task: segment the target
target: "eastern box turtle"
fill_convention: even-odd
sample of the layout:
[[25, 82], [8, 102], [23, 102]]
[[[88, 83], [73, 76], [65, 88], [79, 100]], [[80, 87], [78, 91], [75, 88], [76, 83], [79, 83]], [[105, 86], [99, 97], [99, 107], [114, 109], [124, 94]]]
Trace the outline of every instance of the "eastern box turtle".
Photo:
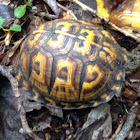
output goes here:
[[128, 54], [126, 50], [120, 47], [112, 36], [108, 32], [97, 27], [92, 24], [87, 23], [83, 21], [73, 20], [68, 20], [60, 19], [58, 20], [50, 21], [45, 24], [41, 25], [38, 30], [34, 31], [31, 35], [28, 36], [22, 44], [21, 49], [17, 63], [17, 73], [16, 77], [18, 80], [20, 89], [28, 95], [32, 99], [50, 106], [57, 107], [65, 109], [80, 108], [96, 106], [100, 104], [108, 101], [116, 94], [120, 92], [125, 76], [125, 72], [124, 65], [128, 60]]

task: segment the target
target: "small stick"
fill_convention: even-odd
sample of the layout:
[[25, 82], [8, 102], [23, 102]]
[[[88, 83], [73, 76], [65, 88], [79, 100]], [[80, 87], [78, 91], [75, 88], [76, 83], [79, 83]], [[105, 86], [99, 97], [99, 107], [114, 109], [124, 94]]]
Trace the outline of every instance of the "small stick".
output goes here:
[[67, 12], [75, 19], [77, 19], [77, 18], [74, 14], [72, 10], [70, 10], [57, 2], [58, 7]]
[[124, 140], [129, 134], [129, 133], [133, 126], [136, 116], [138, 109], [138, 102], [135, 102], [133, 106], [131, 107], [126, 120], [121, 130], [120, 131], [113, 140]]
[[121, 122], [118, 126], [115, 132], [111, 137], [109, 140], [113, 140], [119, 132], [121, 129], [123, 125], [124, 121], [125, 120], [121, 119]]
[[128, 36], [134, 39], [139, 43], [140, 43], [140, 38], [138, 38], [138, 37], [134, 35], [129, 33], [121, 28], [120, 28], [111, 22], [110, 23], [109, 19], [103, 17], [99, 14], [98, 14], [96, 10], [94, 10], [81, 2], [78, 0], [68, 0], [75, 3], [80, 6], [83, 10], [88, 11], [92, 13], [98, 17], [102, 20], [104, 20], [105, 23], [108, 24], [116, 30], [122, 33], [126, 36]]
[[0, 64], [0, 73], [4, 76], [10, 81], [14, 95], [17, 99], [17, 101], [18, 109], [16, 110], [20, 111], [20, 117], [23, 129], [22, 127], [20, 131], [21, 133], [26, 135], [34, 140], [43, 140], [41, 139], [36, 135], [35, 135], [29, 127], [28, 124], [26, 117], [26, 113], [23, 107], [23, 106], [20, 96], [20, 92], [18, 86], [18, 82], [16, 78], [14, 78], [12, 74], [2, 66]]
[[13, 91], [15, 95], [15, 97], [19, 97], [20, 95], [20, 93], [18, 87], [18, 83], [16, 79], [11, 75], [13, 74], [10, 74], [10, 72], [4, 68], [4, 67], [0, 65], [0, 73], [4, 76], [10, 81]]

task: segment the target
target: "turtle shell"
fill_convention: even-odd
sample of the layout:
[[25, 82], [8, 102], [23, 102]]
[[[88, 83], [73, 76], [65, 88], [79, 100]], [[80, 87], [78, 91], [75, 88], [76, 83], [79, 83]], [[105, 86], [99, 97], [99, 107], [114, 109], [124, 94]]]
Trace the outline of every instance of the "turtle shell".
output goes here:
[[42, 25], [30, 35], [26, 38], [22, 44], [17, 63], [17, 73], [16, 77], [18, 80], [20, 89], [32, 99], [51, 106], [65, 109], [80, 108], [96, 106], [100, 104], [108, 101], [116, 94], [120, 92], [123, 82], [125, 78], [125, 72], [124, 65], [128, 60], [128, 54], [126, 50], [120, 47], [112, 36], [106, 31], [92, 24], [87, 23], [83, 21], [75, 20], [68, 20], [60, 19], [52, 21]]

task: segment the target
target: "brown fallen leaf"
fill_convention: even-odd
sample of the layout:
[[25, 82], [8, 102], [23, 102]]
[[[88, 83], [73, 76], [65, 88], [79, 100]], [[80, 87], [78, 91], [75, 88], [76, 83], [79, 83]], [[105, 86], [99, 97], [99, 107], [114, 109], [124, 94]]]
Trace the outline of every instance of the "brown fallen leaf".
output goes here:
[[139, 97], [136, 93], [136, 92], [129, 88], [125, 88], [124, 92], [123, 93], [123, 94], [126, 98], [134, 101], [138, 99]]
[[108, 139], [112, 132], [112, 119], [110, 111], [110, 106], [107, 102], [106, 104], [103, 104], [97, 107], [92, 109], [90, 113], [88, 115], [87, 120], [83, 125], [82, 129], [76, 133], [73, 137], [76, 140], [80, 140], [78, 139], [82, 140], [89, 139], [95, 140], [107, 138]]
[[[15, 63], [17, 56], [19, 54], [15, 53], [23, 40], [26, 37], [25, 36], [19, 40], [14, 43], [14, 46], [8, 50], [8, 52], [5, 53], [5, 55], [0, 63], [0, 65], [8, 65], [10, 62], [13, 61], [12, 64], [15, 64]], [[14, 60], [11, 60], [14, 57]], [[14, 56], [15, 56], [15, 57]]]

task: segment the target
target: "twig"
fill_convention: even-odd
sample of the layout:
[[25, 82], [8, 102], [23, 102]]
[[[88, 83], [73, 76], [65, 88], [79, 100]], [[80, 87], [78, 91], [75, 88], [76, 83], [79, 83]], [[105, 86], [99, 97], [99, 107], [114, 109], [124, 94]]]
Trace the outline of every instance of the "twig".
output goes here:
[[120, 28], [111, 22], [109, 20], [108, 24], [114, 28], [116, 30], [122, 33], [126, 36], [128, 36], [134, 39], [139, 43], [140, 43], [140, 38], [138, 38], [138, 37], [134, 35], [129, 33], [121, 28]]
[[136, 48], [131, 51], [131, 54], [132, 58], [128, 64], [126, 66], [126, 74], [130, 74], [140, 67], [140, 43]]
[[134, 35], [129, 33], [121, 28], [120, 28], [111, 22], [110, 23], [109, 19], [105, 18], [97, 13], [97, 11], [92, 9], [92, 8], [89, 7], [84, 4], [78, 0], [68, 0], [75, 3], [80, 6], [83, 10], [88, 11], [92, 13], [102, 20], [104, 20], [104, 22], [112, 27], [116, 30], [122, 33], [126, 36], [128, 36], [134, 39], [139, 43], [140, 42], [140, 38], [138, 38], [138, 37]]
[[74, 15], [73, 11], [68, 9], [62, 5], [57, 2], [57, 6], [63, 10], [67, 12], [75, 19], [76, 19], [78, 18]]
[[0, 64], [0, 73], [4, 76], [10, 81], [11, 85], [14, 95], [15, 96], [17, 100], [17, 104], [18, 106], [17, 111], [20, 111], [20, 117], [22, 125], [23, 128], [19, 131], [21, 132], [34, 140], [43, 140], [39, 138], [38, 137], [38, 136], [34, 134], [30, 128], [29, 129], [28, 123], [26, 117], [26, 113], [23, 107], [23, 106], [20, 96], [20, 92], [18, 86], [18, 82], [16, 78], [14, 78], [12, 74], [2, 66]]
[[121, 130], [120, 131], [113, 140], [124, 140], [128, 135], [130, 131], [131, 130], [135, 120], [138, 109], [137, 105], [138, 107], [138, 102], [135, 102], [133, 106], [131, 108], [128, 114], [126, 121], [123, 126]]
[[24, 128], [22, 128], [18, 131], [29, 138], [33, 139], [34, 140], [43, 140], [41, 139], [35, 134], [33, 132], [28, 125], [28, 123], [26, 117], [26, 113], [22, 105], [20, 111], [20, 115], [22, 126]]
[[15, 97], [19, 97], [20, 95], [20, 93], [18, 87], [18, 83], [16, 79], [11, 75], [13, 74], [10, 74], [8, 70], [7, 70], [2, 66], [0, 64], [0, 73], [4, 76], [10, 81], [13, 91], [15, 95]]
[[121, 119], [121, 122], [118, 126], [115, 132], [111, 137], [109, 140], [113, 140], [119, 132], [121, 129], [123, 125], [124, 121], [125, 120]]
[[89, 11], [101, 19], [103, 19], [107, 22], [109, 20], [102, 17], [102, 16], [97, 13], [97, 11], [89, 7], [78, 0], [68, 0], [75, 3], [81, 7], [84, 11]]

